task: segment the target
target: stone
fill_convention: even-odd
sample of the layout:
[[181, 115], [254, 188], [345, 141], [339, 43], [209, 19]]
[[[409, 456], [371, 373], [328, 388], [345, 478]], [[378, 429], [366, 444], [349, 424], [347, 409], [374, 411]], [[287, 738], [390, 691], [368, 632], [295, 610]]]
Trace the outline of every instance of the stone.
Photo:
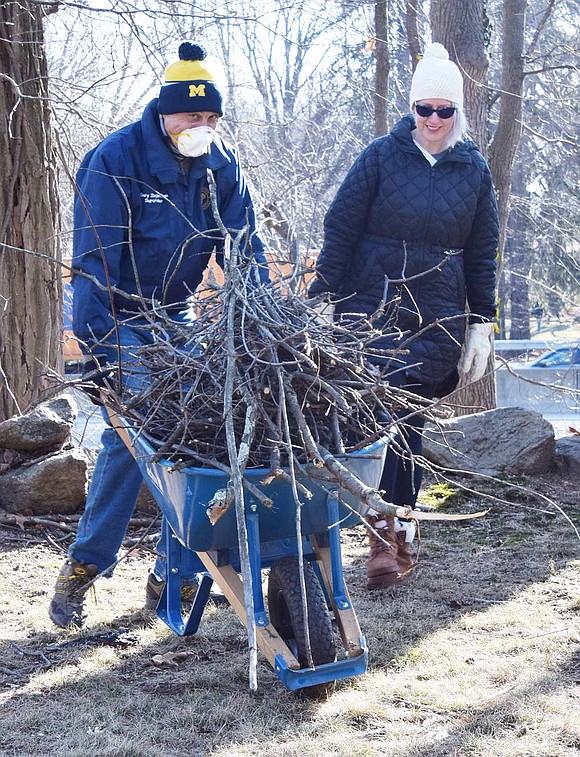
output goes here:
[[554, 428], [538, 412], [517, 408], [501, 408], [446, 420], [437, 425], [427, 424], [424, 434], [424, 456], [430, 461], [448, 470], [462, 470], [492, 476], [547, 473], [553, 466], [555, 454]]
[[66, 422], [72, 426], [78, 415], [79, 411], [78, 404], [73, 395], [64, 393], [48, 401], [44, 404]]
[[0, 507], [10, 513], [17, 513], [37, 515], [51, 513], [74, 513], [83, 508], [85, 502], [88, 480], [88, 460], [83, 451], [75, 447], [48, 456], [17, 468], [9, 470], [0, 476]]
[[557, 471], [570, 478], [580, 478], [580, 434], [567, 437], [561, 438], [556, 441], [555, 450], [555, 463]]
[[159, 514], [159, 508], [156, 501], [145, 483], [143, 483], [140, 489], [136, 503], [135, 511], [140, 513], [153, 516]]
[[0, 423], [0, 448], [15, 450], [21, 452], [42, 454], [60, 449], [65, 442], [69, 439], [73, 423], [76, 416], [76, 405], [72, 397], [64, 395], [37, 406], [29, 412], [19, 416], [15, 416]]

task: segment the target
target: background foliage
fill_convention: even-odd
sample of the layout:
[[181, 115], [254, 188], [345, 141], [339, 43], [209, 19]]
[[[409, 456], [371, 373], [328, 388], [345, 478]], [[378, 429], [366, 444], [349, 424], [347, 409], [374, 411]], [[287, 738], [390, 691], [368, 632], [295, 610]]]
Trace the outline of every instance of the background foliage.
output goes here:
[[[416, 54], [448, 25], [454, 41], [479, 40], [483, 56], [471, 61], [467, 47], [455, 50], [475, 95], [471, 95], [474, 133], [484, 153], [491, 144], [498, 172], [507, 165], [507, 191], [512, 193], [499, 298], [501, 336], [516, 338], [529, 337], [529, 311], [536, 303], [556, 318], [570, 318], [580, 290], [577, 165], [578, 145], [578, 49], [579, 13], [573, 0], [377, 0], [366, 2], [347, 0], [284, 2], [280, 0], [201, 0], [189, 3], [178, 0], [39, 3], [35, 0], [24, 0], [3, 6], [20, 19], [18, 28], [6, 17], [0, 43], [4, 60], [10, 60], [10, 50], [27, 50], [48, 62], [48, 99], [55, 128], [45, 153], [58, 156], [62, 229], [58, 225], [58, 207], [54, 207], [53, 238], [60, 242], [60, 250], [47, 249], [49, 258], [70, 257], [73, 176], [84, 153], [112, 131], [137, 118], [148, 100], [156, 94], [166, 65], [176, 57], [179, 43], [186, 39], [201, 42], [221, 65], [228, 106], [222, 129], [239, 150], [253, 189], [261, 229], [273, 254], [284, 261], [315, 254], [321, 243], [323, 214], [352, 161], [373, 136], [389, 129], [408, 109], [407, 95]], [[14, 114], [15, 95], [27, 80], [34, 96], [46, 104], [46, 77], [27, 79], [25, 67], [0, 77], [5, 96], [0, 112], [8, 129]], [[0, 242], [0, 279], [7, 282], [0, 294], [8, 303], [0, 318], [13, 331], [19, 319], [9, 310], [23, 287], [6, 270], [10, 252], [6, 235]], [[500, 123], [503, 83], [512, 66], [520, 67], [518, 93], [511, 97], [514, 131], [492, 144]], [[507, 60], [503, 42], [517, 4], [524, 22], [517, 32], [523, 53], [514, 63]], [[10, 198], [10, 187], [0, 194], [0, 214], [9, 219], [21, 198]], [[21, 245], [23, 249], [45, 251], [48, 232]], [[58, 308], [48, 307], [54, 333], [61, 331]], [[41, 358], [46, 368], [58, 368], [58, 355]], [[24, 337], [16, 349], [37, 351]], [[53, 287], [45, 302], [59, 295], [59, 287]]]

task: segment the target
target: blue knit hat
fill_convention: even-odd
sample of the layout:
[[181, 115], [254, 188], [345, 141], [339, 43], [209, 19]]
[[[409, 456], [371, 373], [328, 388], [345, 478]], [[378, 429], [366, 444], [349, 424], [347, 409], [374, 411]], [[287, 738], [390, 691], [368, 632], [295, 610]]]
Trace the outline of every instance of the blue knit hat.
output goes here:
[[202, 63], [206, 57], [206, 53], [203, 47], [187, 42], [183, 42], [178, 49], [179, 60], [169, 65], [165, 72], [165, 81], [160, 91], [157, 109], [160, 114], [186, 113], [197, 112], [213, 112], [223, 116], [223, 97], [215, 81], [215, 75], [210, 66]]

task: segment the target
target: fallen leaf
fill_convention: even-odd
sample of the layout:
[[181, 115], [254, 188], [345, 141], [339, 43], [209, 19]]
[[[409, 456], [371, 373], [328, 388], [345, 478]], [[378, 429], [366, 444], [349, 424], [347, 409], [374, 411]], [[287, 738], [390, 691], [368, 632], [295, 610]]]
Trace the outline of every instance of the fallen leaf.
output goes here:
[[161, 668], [166, 667], [176, 669], [190, 657], [194, 655], [194, 653], [190, 651], [184, 651], [180, 652], [169, 652], [162, 654], [157, 654], [152, 657], [152, 663], [156, 666]]

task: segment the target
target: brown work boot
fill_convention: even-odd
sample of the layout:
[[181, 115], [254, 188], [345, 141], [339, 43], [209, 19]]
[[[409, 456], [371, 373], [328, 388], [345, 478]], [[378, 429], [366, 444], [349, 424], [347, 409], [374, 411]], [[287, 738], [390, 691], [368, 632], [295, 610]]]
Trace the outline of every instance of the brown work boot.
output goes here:
[[83, 606], [87, 585], [99, 572], [96, 565], [88, 565], [71, 558], [64, 563], [56, 580], [55, 593], [50, 603], [48, 612], [51, 619], [55, 625], [64, 628], [70, 625], [81, 627], [84, 621]]
[[[158, 605], [165, 586], [165, 581], [156, 577], [153, 573], [149, 573], [146, 588], [145, 608], [155, 610]], [[180, 590], [180, 596], [182, 605], [186, 606], [191, 606], [194, 600], [198, 587], [198, 579], [190, 578], [181, 581]], [[228, 603], [226, 597], [216, 584], [214, 584], [210, 593], [210, 599], [216, 604]]]
[[[145, 608], [155, 610], [158, 605], [165, 586], [165, 581], [156, 577], [153, 573], [149, 573], [146, 586], [146, 591]], [[197, 582], [193, 579], [181, 580], [180, 591], [181, 604], [192, 605], [198, 586]]]
[[394, 517], [368, 514], [366, 520], [376, 533], [368, 529], [368, 535], [370, 547], [370, 555], [367, 562], [367, 588], [385, 588], [395, 586], [400, 583], [400, 575], [401, 569], [397, 560], [399, 543], [394, 528]]

